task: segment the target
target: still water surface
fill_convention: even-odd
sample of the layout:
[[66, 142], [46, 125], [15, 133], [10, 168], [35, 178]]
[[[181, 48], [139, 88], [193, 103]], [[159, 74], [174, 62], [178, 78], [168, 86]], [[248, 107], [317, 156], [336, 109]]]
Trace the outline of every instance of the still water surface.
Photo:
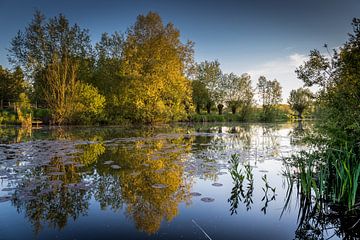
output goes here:
[[[167, 125], [133, 128], [109, 127], [43, 128], [27, 132], [21, 129], [1, 128], [0, 163], [0, 239], [182, 239], [293, 239], [297, 237], [299, 206], [296, 190], [288, 197], [289, 183], [284, 175], [286, 169], [282, 159], [306, 147], [298, 141], [298, 125], [288, 124]], [[245, 177], [240, 186], [229, 172], [235, 168], [231, 161], [235, 155], [240, 164], [237, 168]], [[325, 238], [333, 235], [334, 230], [321, 232]]]

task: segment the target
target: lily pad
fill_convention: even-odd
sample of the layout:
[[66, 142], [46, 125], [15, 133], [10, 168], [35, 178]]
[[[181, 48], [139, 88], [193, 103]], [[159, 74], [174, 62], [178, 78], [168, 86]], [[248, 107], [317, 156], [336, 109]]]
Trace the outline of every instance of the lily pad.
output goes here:
[[17, 188], [2, 188], [4, 189], [0, 190], [6, 192], [15, 190]]
[[203, 194], [196, 192], [191, 192], [190, 195], [195, 197], [200, 196]]
[[0, 203], [10, 201], [11, 200], [11, 196], [0, 196]]
[[152, 187], [158, 189], [163, 189], [167, 187], [167, 185], [163, 184], [159, 184], [161, 183], [157, 184], [153, 184]]
[[216, 199], [209, 197], [203, 197], [205, 198], [201, 198], [201, 201], [209, 203], [210, 202], [216, 201], [214, 200]]
[[120, 166], [118, 165], [111, 165], [111, 168], [116, 170], [120, 169]]
[[212, 186], [219, 187], [223, 186], [223, 184], [219, 183], [213, 183]]

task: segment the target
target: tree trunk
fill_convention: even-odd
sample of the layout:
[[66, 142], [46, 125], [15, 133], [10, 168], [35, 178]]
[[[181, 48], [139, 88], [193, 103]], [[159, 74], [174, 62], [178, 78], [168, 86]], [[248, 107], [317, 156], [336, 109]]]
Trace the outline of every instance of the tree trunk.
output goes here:
[[302, 111], [299, 111], [298, 114], [298, 119], [302, 120]]
[[210, 114], [211, 112], [211, 103], [209, 103], [206, 105], [207, 111], [207, 113]]
[[222, 104], [218, 104], [217, 106], [219, 115], [222, 115], [222, 113], [224, 105]]
[[232, 114], [236, 114], [236, 106], [232, 106], [231, 108], [232, 112]]
[[200, 106], [198, 105], [196, 105], [196, 113], [199, 114], [200, 114]]

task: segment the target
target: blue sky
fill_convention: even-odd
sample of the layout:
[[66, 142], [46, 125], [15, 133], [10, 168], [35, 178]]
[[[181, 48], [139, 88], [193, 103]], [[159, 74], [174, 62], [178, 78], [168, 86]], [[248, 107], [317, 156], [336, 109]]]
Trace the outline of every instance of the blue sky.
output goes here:
[[351, 21], [353, 17], [360, 17], [360, 0], [289, 0], [201, 1], [140, 0], [126, 1], [65, 0], [61, 1], [51, 0], [0, 0], [0, 65], [10, 67], [7, 61], [7, 50], [10, 40], [18, 30], [23, 30], [30, 21], [35, 10], [40, 10], [48, 17], [64, 13], [72, 23], [77, 23], [83, 28], [88, 28], [94, 43], [98, 40], [102, 32], [126, 31], [127, 27], [134, 23], [137, 15], [145, 14], [149, 11], [157, 11], [162, 17], [164, 22], [171, 21], [180, 30], [183, 40], [189, 39], [195, 42], [195, 61], [211, 60], [218, 59], [224, 72], [234, 72], [238, 74], [246, 72], [250, 73], [255, 83], [260, 74], [270, 79], [277, 78], [283, 86], [284, 98], [287, 98], [289, 91], [302, 85], [301, 81], [297, 79], [294, 72], [295, 68], [305, 60], [308, 53], [311, 49], [322, 47], [324, 43], [335, 49], [347, 40], [347, 33], [351, 31]]

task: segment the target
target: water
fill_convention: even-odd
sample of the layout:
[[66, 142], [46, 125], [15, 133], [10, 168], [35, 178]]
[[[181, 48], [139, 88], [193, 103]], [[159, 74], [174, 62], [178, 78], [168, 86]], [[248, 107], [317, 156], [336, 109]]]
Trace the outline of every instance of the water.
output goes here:
[[[299, 130], [297, 124], [253, 124], [193, 125], [178, 124], [134, 128], [108, 127], [44, 128], [30, 131], [14, 128], [0, 128], [1, 142], [0, 153], [0, 239], [179, 239], [281, 239], [308, 238], [303, 233], [299, 233], [298, 227], [303, 222], [298, 218], [300, 207], [296, 190], [287, 195], [289, 184], [283, 173], [286, 169], [282, 159], [306, 147], [298, 140]], [[239, 168], [246, 177], [246, 167], [249, 174], [239, 187], [229, 171], [233, 165], [229, 162], [235, 155], [239, 162]], [[340, 238], [342, 233], [331, 223], [327, 223], [328, 230], [307, 229], [318, 236]]]

